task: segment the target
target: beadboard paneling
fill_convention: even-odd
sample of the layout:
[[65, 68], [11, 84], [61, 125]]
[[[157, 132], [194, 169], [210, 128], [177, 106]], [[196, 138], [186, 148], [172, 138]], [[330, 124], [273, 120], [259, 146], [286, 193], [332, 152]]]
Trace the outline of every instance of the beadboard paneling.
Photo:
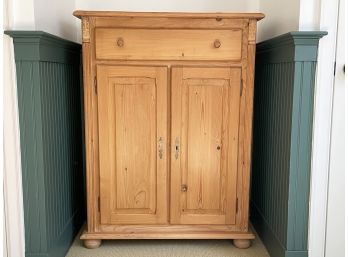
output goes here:
[[47, 251], [46, 237], [45, 194], [43, 194], [44, 188], [44, 171], [43, 148], [42, 129], [40, 125], [42, 123], [41, 112], [40, 87], [34, 85], [39, 85], [39, 64], [27, 61], [16, 62], [18, 101], [20, 128], [21, 155], [22, 175], [24, 216], [25, 230], [25, 240], [26, 250], [30, 247], [30, 252], [34, 252]]
[[[288, 199], [289, 177], [290, 150], [291, 138], [291, 118], [293, 86], [293, 80], [294, 63], [289, 62], [287, 63], [270, 63], [256, 69], [256, 78], [259, 78], [255, 88], [254, 129], [253, 158], [252, 191], [252, 200], [259, 212], [262, 213], [264, 218], [277, 236], [280, 242], [286, 242], [287, 234], [287, 202], [283, 199]], [[257, 73], [262, 73], [266, 76], [261, 76]], [[269, 76], [273, 76], [271, 80]]]
[[[42, 125], [43, 141], [45, 142], [43, 151], [45, 167], [45, 191], [48, 192], [46, 200], [46, 205], [47, 231], [49, 247], [64, 233], [65, 225], [72, 219], [76, 219], [81, 207], [81, 204], [84, 200], [81, 193], [83, 188], [82, 171], [81, 141], [82, 137], [80, 113], [77, 108], [80, 106], [79, 79], [79, 67], [71, 64], [60, 63], [40, 62], [40, 74], [41, 84], [44, 85], [41, 89], [42, 109], [42, 117], [43, 121]], [[63, 202], [70, 203], [62, 205]]]
[[84, 196], [83, 187], [82, 132], [81, 120], [80, 45], [61, 39], [43, 32], [23, 32], [14, 31], [8, 32], [14, 39], [17, 79], [21, 148], [25, 228], [25, 236], [26, 256], [65, 256], [66, 252], [83, 221]]
[[253, 162], [251, 207], [252, 221], [272, 257], [303, 257], [308, 256], [307, 245], [310, 165], [311, 151], [314, 84], [318, 40], [326, 33], [320, 32], [292, 32], [261, 43], [257, 45], [255, 84], [254, 122], [253, 143]]

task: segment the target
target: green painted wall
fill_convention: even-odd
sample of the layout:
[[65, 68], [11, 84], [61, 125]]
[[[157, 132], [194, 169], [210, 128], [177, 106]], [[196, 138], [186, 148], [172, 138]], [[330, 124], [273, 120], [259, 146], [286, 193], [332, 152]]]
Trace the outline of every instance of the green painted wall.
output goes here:
[[25, 234], [25, 249], [27, 257], [60, 257], [64, 256], [84, 219], [83, 156], [82, 152], [81, 89], [80, 70], [81, 46], [46, 33], [38, 31], [6, 31], [5, 33], [13, 37], [15, 54], [17, 81], [20, 132], [22, 169]]
[[317, 50], [319, 39], [327, 33], [323, 32], [291, 32], [258, 44], [256, 58], [253, 148], [251, 212], [251, 220], [257, 231], [272, 257], [307, 257], [309, 193], [310, 183], [313, 104]]

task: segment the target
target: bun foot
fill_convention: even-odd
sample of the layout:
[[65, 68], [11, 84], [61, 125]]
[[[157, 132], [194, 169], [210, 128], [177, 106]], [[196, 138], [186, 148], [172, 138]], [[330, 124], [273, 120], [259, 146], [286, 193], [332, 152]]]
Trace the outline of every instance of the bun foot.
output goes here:
[[101, 239], [85, 239], [84, 242], [84, 246], [89, 249], [93, 249], [98, 248], [101, 244]]
[[246, 249], [250, 247], [251, 245], [251, 240], [247, 239], [235, 239], [234, 238], [233, 243], [236, 248], [242, 249]]

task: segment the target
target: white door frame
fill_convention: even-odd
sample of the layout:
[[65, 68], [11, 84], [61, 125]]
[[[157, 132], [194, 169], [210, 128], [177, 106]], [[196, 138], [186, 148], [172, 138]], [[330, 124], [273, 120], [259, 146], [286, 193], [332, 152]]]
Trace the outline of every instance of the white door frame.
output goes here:
[[339, 0], [321, 0], [319, 29], [323, 31], [327, 31], [329, 34], [321, 39], [319, 45], [317, 69], [316, 79], [314, 112], [313, 129], [312, 156], [311, 190], [310, 197], [309, 228], [309, 240], [308, 245], [309, 257], [325, 257], [325, 251], [327, 210], [328, 188], [328, 179], [330, 159], [331, 129], [333, 89], [334, 81], [334, 72], [336, 49], [337, 30], [338, 16]]
[[344, 243], [345, 236], [344, 233], [344, 225], [345, 221], [344, 214], [344, 200], [345, 172], [344, 168], [345, 164], [345, 141], [344, 143], [345, 133], [344, 131], [345, 127], [344, 121], [345, 109], [345, 87], [344, 83], [345, 79], [345, 75], [343, 69], [345, 61], [345, 54], [344, 9], [345, 2], [340, 0], [338, 28], [337, 35], [336, 62], [336, 68], [334, 86], [332, 118], [331, 140], [330, 159], [330, 168], [329, 177], [327, 215], [325, 257], [335, 256], [339, 257], [344, 255], [345, 248]]
[[22, 185], [20, 147], [19, 124], [18, 116], [17, 93], [15, 75], [13, 68], [13, 49], [12, 40], [9, 38], [4, 38], [4, 49], [9, 50], [8, 54], [4, 54], [4, 59], [7, 58], [4, 62], [4, 67], [12, 67], [4, 71], [4, 135], [4, 188], [4, 222], [6, 234], [6, 245], [3, 246], [6, 247], [8, 256], [24, 257], [25, 244], [24, 235], [24, 221], [23, 202]]
[[[16, 256], [17, 257], [25, 257], [25, 243], [24, 220], [22, 184], [20, 141], [19, 118], [18, 111], [16, 77], [14, 58], [14, 52], [12, 39], [6, 35], [2, 35], [3, 49], [3, 63], [5, 68], [3, 72], [4, 93], [3, 98], [4, 129], [3, 133], [4, 165], [3, 189], [4, 195], [4, 235], [6, 239], [4, 245], [4, 255], [8, 257]], [[4, 0], [4, 29], [11, 28], [13, 23], [12, 16], [12, 1]]]

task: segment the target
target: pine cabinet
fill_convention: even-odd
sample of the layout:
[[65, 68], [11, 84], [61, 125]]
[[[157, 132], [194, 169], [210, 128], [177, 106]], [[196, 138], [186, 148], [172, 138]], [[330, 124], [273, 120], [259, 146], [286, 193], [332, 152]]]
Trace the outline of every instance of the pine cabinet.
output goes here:
[[241, 78], [240, 68], [222, 67], [184, 67], [172, 67], [171, 90], [171, 111], [171, 144], [174, 148], [171, 155], [170, 184], [170, 224], [235, 224], [236, 206], [236, 196], [239, 113]]
[[167, 127], [168, 121], [167, 94], [168, 96], [167, 67], [161, 67], [97, 65], [97, 78], [98, 92], [97, 96], [98, 114], [99, 164], [100, 188], [100, 218], [101, 224], [166, 224], [167, 218], [167, 167], [168, 159], [166, 153], [168, 146], [166, 141], [168, 137]]
[[253, 90], [256, 26], [257, 20], [263, 18], [263, 14], [203, 13], [140, 13], [77, 11], [73, 14], [81, 19], [82, 29], [84, 88], [84, 110], [86, 157], [87, 199], [87, 225], [81, 237], [88, 248], [98, 247], [103, 239], [233, 239], [236, 247], [247, 248], [254, 237], [248, 226]]

